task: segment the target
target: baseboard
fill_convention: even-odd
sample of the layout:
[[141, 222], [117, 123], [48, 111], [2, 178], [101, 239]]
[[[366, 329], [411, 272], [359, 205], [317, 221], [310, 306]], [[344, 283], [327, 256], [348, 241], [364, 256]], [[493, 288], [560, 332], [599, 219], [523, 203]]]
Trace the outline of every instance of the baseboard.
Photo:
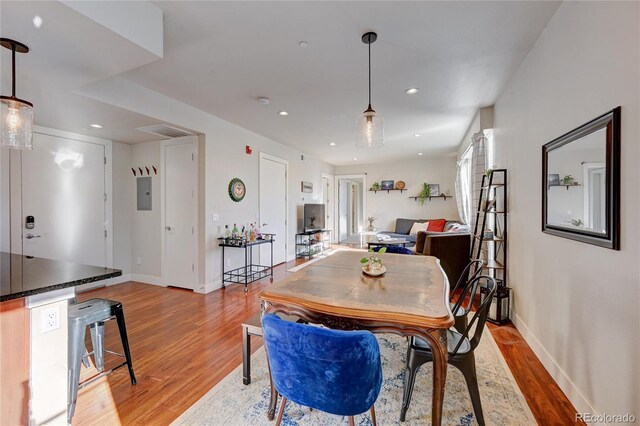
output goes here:
[[556, 362], [537, 337], [531, 332], [526, 324], [519, 315], [513, 315], [513, 323], [528, 344], [546, 369], [573, 405], [578, 413], [589, 413], [598, 417], [599, 414], [596, 409], [592, 406], [566, 373]]
[[162, 282], [162, 278], [160, 277], [146, 275], [138, 274], [130, 274], [130, 281], [140, 282], [143, 283], [166, 287]]

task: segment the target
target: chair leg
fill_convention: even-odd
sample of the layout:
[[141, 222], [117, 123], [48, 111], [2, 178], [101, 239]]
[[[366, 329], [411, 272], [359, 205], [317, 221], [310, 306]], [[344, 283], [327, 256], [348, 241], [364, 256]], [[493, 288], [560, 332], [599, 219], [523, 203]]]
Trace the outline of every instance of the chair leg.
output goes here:
[[283, 416], [285, 409], [285, 407], [287, 402], [287, 398], [283, 396], [282, 399], [281, 404], [276, 421], [275, 426], [280, 426]]
[[83, 355], [85, 350], [84, 339], [86, 327], [75, 324], [69, 326], [68, 355], [67, 410], [67, 421], [70, 425], [75, 411], [80, 377], [80, 372]]
[[410, 345], [409, 345], [407, 353], [407, 358], [404, 382], [403, 400], [401, 410], [400, 419], [401, 423], [405, 421], [406, 416], [411, 400], [415, 382], [417, 371], [421, 364], [422, 364], [416, 355], [416, 351], [412, 349]]
[[96, 368], [98, 372], [104, 372], [104, 346], [105, 326], [105, 322], [98, 322], [90, 325], [90, 330], [93, 349], [94, 359], [94, 363]]
[[251, 347], [251, 337], [246, 326], [242, 326], [242, 344], [243, 366], [243, 384], [247, 385], [251, 383], [251, 375], [250, 371], [251, 367], [250, 365]]
[[114, 312], [117, 322], [119, 330], [124, 352], [126, 361], [130, 375], [131, 383], [135, 385], [137, 382], [134, 372], [132, 362], [126, 328], [124, 314], [123, 310], [122, 305], [114, 306]]
[[355, 426], [354, 417], [355, 416], [348, 416], [348, 422], [349, 426]]
[[373, 404], [370, 410], [370, 413], [372, 421], [372, 425], [375, 426], [377, 426], [376, 416], [375, 411], [375, 407]]
[[456, 362], [455, 366], [462, 372], [465, 378], [470, 396], [475, 416], [479, 425], [482, 426], [485, 424], [483, 414], [480, 396], [477, 379], [475, 364], [475, 358], [472, 353], [469, 357]]

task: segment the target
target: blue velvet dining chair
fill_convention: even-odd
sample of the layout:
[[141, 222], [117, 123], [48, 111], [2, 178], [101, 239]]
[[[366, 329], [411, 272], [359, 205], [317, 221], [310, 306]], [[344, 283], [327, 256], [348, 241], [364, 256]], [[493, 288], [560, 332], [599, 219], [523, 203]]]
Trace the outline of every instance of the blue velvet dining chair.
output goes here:
[[328, 329], [315, 326], [285, 321], [272, 314], [265, 314], [262, 319], [263, 333], [271, 377], [276, 390], [282, 397], [281, 405], [277, 417], [276, 426], [280, 426], [287, 401], [290, 400], [298, 404], [336, 415], [348, 416], [349, 424], [354, 425], [354, 416], [370, 410], [373, 424], [376, 425], [374, 405], [381, 389], [382, 375], [379, 344], [373, 334], [367, 331], [345, 331]]

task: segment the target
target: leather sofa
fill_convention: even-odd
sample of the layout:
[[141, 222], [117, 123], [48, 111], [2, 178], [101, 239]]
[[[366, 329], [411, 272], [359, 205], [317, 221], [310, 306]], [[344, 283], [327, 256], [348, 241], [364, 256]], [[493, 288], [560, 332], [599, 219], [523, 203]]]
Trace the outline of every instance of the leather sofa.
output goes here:
[[469, 233], [463, 233], [445, 232], [441, 233], [423, 232], [418, 232], [416, 239], [415, 253], [437, 257], [449, 280], [450, 287], [454, 287], [464, 269], [470, 260], [469, 254], [471, 237]]

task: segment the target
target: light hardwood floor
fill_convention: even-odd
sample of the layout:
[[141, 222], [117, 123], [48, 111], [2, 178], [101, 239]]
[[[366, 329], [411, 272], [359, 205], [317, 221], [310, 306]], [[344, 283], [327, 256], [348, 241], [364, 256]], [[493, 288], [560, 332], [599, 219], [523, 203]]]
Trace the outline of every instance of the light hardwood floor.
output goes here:
[[[245, 295], [241, 285], [233, 285], [206, 295], [196, 294], [190, 291], [131, 282], [81, 293], [77, 299], [84, 300], [95, 297], [117, 300], [123, 303], [137, 382], [135, 386], [131, 385], [125, 367], [80, 390], [73, 425], [162, 425], [170, 423], [241, 363], [241, 322], [260, 310], [259, 292], [270, 284], [267, 279], [252, 284]], [[514, 326], [491, 327], [491, 331], [539, 423], [543, 425], [574, 424], [575, 409], [548, 374]], [[116, 323], [107, 323], [106, 347], [121, 351]], [[275, 267], [274, 280], [282, 279], [296, 263], [291, 262]], [[261, 346], [261, 339], [255, 338], [252, 347], [254, 351]], [[116, 364], [120, 360], [107, 357], [107, 366]], [[92, 374], [91, 370], [85, 370], [85, 377]]]

